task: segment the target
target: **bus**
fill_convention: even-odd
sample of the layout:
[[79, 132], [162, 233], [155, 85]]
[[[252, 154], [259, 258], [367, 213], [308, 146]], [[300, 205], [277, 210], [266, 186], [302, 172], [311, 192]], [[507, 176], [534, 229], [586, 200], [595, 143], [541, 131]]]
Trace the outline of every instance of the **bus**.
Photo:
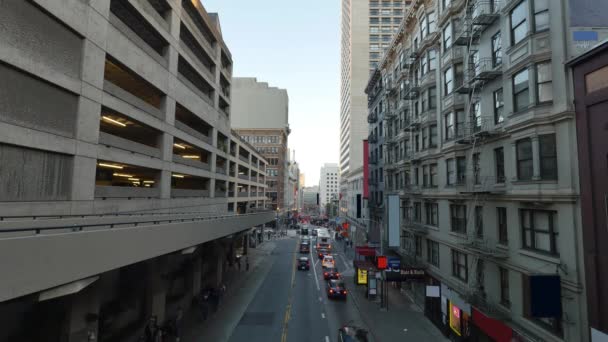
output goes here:
[[326, 249], [330, 252], [332, 247], [331, 244], [331, 237], [328, 230], [324, 228], [319, 228], [317, 231], [317, 244], [316, 248], [319, 249]]

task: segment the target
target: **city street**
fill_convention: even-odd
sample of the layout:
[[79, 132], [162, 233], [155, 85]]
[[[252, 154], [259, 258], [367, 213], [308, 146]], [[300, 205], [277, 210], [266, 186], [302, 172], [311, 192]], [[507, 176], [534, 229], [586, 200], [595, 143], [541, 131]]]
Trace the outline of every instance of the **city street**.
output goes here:
[[338, 270], [344, 275], [344, 280], [349, 293], [349, 300], [328, 300], [325, 293], [325, 281], [323, 280], [321, 264], [316, 256], [313, 248], [308, 256], [311, 258], [311, 271], [300, 271], [295, 269], [295, 260], [302, 255], [298, 251], [299, 239], [292, 230], [289, 237], [273, 242], [277, 245], [266, 260], [272, 265], [238, 321], [229, 339], [230, 342], [301, 341], [337, 341], [337, 332], [339, 327], [349, 322], [369, 330], [369, 341], [393, 341], [399, 338], [407, 337], [432, 341], [443, 341], [438, 331], [428, 331], [429, 324], [420, 312], [412, 312], [415, 322], [403, 322], [403, 326], [408, 326], [409, 330], [399, 326], [394, 326], [389, 329], [375, 325], [369, 326], [368, 322], [377, 323], [376, 314], [389, 314], [380, 310], [376, 303], [369, 302], [360, 295], [354, 298], [355, 292], [352, 265], [344, 255], [342, 243], [337, 243], [335, 253]]

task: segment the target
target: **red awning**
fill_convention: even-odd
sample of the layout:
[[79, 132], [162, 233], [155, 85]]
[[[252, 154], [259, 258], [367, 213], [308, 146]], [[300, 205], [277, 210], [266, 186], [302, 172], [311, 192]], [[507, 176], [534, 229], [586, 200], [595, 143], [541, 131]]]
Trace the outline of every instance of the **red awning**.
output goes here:
[[376, 256], [376, 249], [371, 247], [363, 246], [357, 246], [356, 249], [356, 254], [364, 256]]
[[489, 317], [485, 315], [475, 308], [472, 308], [472, 312], [473, 320], [474, 324], [480, 328], [483, 332], [493, 339], [498, 342], [510, 342], [513, 335], [512, 329], [500, 321]]

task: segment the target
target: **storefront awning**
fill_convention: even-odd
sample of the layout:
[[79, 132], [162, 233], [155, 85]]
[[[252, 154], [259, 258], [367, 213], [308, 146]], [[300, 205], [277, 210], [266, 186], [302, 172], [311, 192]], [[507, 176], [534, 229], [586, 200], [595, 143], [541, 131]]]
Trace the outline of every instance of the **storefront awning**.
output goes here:
[[376, 256], [376, 249], [371, 247], [365, 246], [357, 246], [356, 249], [356, 254], [363, 256]]
[[510, 342], [512, 338], [513, 334], [512, 329], [500, 321], [489, 317], [484, 314], [475, 308], [473, 308], [473, 321], [477, 327], [479, 327], [484, 333], [498, 342]]

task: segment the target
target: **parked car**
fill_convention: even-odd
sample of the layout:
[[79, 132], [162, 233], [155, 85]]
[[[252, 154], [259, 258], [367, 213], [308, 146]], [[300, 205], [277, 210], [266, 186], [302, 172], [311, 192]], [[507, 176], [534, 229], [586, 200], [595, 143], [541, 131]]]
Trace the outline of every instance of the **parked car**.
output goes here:
[[327, 282], [327, 286], [326, 289], [327, 293], [327, 297], [331, 299], [333, 298], [337, 298], [346, 299], [348, 291], [346, 289], [343, 281], [341, 280], [332, 279]]
[[308, 257], [300, 257], [298, 260], [297, 267], [298, 265], [298, 270], [309, 270], [310, 268], [310, 261]]

